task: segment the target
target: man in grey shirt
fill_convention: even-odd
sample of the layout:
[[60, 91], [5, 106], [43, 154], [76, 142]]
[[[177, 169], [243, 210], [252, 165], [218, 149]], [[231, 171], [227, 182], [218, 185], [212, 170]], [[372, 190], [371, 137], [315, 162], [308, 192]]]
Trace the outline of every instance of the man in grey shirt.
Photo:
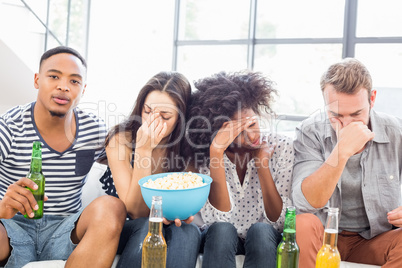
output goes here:
[[402, 120], [373, 110], [377, 92], [373, 90], [371, 77], [365, 66], [355, 59], [346, 59], [329, 67], [321, 79], [321, 87], [326, 107], [325, 112], [315, 114], [308, 118], [296, 130], [297, 137], [294, 143], [296, 156], [293, 174], [292, 198], [299, 213], [306, 213], [297, 215], [297, 242], [300, 247], [300, 267], [314, 267], [316, 255], [322, 244], [327, 207], [336, 207], [340, 208], [338, 246], [342, 260], [353, 262], [381, 265], [385, 267], [402, 267], [402, 227], [401, 187], [402, 153]]

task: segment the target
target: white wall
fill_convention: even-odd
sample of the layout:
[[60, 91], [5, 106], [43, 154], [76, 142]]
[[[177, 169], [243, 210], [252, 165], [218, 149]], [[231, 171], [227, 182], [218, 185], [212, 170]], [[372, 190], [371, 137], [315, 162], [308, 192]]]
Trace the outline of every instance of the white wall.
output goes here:
[[[153, 0], [141, 1], [119, 0], [114, 1], [99, 0], [91, 2], [88, 66], [88, 85], [84, 96], [81, 101], [80, 107], [90, 110], [105, 119], [106, 123], [111, 126], [121, 121], [130, 111], [140, 89], [148, 80], [152, 76], [162, 70], [171, 70], [172, 62], [174, 14], [174, 0]], [[19, 42], [17, 38], [5, 38], [13, 32], [14, 37], [18, 37], [21, 33], [13, 28], [33, 28], [25, 22], [20, 23], [12, 20], [1, 25], [15, 25], [11, 27], [0, 27], [0, 77], [1, 81], [0, 94], [0, 113], [16, 105], [23, 104], [36, 99], [36, 91], [33, 86], [35, 67], [39, 62], [40, 55], [36, 53], [38, 47], [42, 47], [40, 43], [36, 44]], [[0, 12], [8, 12], [4, 8], [10, 9], [16, 12], [20, 11], [19, 7], [1, 5]], [[2, 41], [4, 38], [15, 42], [8, 44], [13, 49], [9, 49]], [[12, 61], [11, 65], [5, 64]], [[2, 4], [6, 0], [0, 0]], [[20, 54], [24, 52], [25, 56]]]
[[0, 38], [0, 57], [1, 61], [0, 66], [0, 79], [1, 83], [0, 90], [0, 114], [4, 113], [7, 110], [17, 105], [21, 105], [36, 100], [37, 91], [34, 87], [34, 73]]
[[34, 86], [34, 72], [37, 71], [40, 56], [43, 48], [42, 33], [38, 30], [40, 27], [33, 17], [20, 1], [6, 0], [0, 0], [0, 114], [17, 105], [21, 105], [36, 100], [37, 92]]
[[120, 0], [114, 1], [98, 0], [92, 1], [91, 8], [88, 65], [88, 86], [80, 106], [98, 113], [110, 127], [119, 122], [130, 112], [139, 91], [151, 76], [163, 70], [171, 70], [173, 45], [174, 0], [154, 0], [140, 1]]

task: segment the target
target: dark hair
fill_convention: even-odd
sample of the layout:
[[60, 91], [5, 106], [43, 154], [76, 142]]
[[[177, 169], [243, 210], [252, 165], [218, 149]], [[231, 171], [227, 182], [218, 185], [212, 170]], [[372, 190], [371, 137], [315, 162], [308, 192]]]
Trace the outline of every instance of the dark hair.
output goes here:
[[81, 56], [81, 54], [72, 48], [64, 46], [59, 46], [48, 50], [42, 55], [40, 61], [39, 68], [39, 70], [42, 65], [43, 61], [44, 61], [52, 56], [59, 54], [65, 53], [73, 55], [79, 59], [85, 68], [87, 68], [87, 64], [85, 59]]
[[261, 112], [272, 113], [271, 104], [273, 100], [273, 94], [278, 93], [273, 87], [274, 83], [259, 72], [241, 71], [240, 72], [228, 73], [223, 72], [201, 79], [194, 83], [197, 90], [192, 96], [188, 116], [188, 122], [186, 131], [185, 144], [183, 153], [185, 157], [194, 159], [195, 154], [201, 154], [204, 159], [209, 158], [209, 148], [214, 137], [223, 124], [231, 119], [237, 111], [244, 109], [252, 109], [257, 115], [261, 115]]
[[[180, 156], [180, 151], [181, 139], [183, 138], [185, 130], [185, 120], [187, 108], [191, 93], [191, 86], [188, 80], [181, 74], [177, 72], [160, 72], [151, 78], [140, 91], [131, 113], [129, 117], [121, 123], [113, 127], [108, 134], [105, 141], [105, 148], [109, 143], [111, 138], [117, 134], [122, 132], [131, 134], [131, 140], [133, 151], [135, 148], [136, 136], [138, 130], [142, 124], [142, 118], [141, 116], [145, 100], [149, 93], [156, 90], [158, 91], [165, 92], [173, 99], [178, 109], [179, 116], [178, 121], [166, 145], [167, 147], [167, 157], [174, 158]], [[172, 163], [173, 159], [169, 159], [172, 161], [168, 164], [168, 171], [178, 171], [184, 168], [182, 161], [174, 161], [179, 163]]]

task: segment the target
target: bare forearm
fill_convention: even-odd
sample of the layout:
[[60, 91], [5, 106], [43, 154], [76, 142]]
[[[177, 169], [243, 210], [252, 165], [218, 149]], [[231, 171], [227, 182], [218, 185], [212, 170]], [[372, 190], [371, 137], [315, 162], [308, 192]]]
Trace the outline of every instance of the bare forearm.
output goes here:
[[273, 179], [267, 163], [266, 168], [257, 167], [257, 171], [261, 187], [262, 192], [265, 211], [268, 218], [273, 222], [277, 221], [281, 214], [282, 210], [283, 202], [277, 190]]
[[322, 164], [320, 168], [313, 173], [304, 180], [301, 185], [303, 193], [310, 205], [316, 208], [320, 208], [324, 206], [328, 201], [332, 195], [339, 180], [349, 157], [341, 155], [338, 151], [338, 147], [336, 146], [326, 161]]
[[226, 176], [225, 172], [224, 163], [223, 153], [215, 152], [212, 150], [210, 154], [210, 175], [213, 180], [211, 184], [209, 196], [209, 202], [217, 209], [221, 211], [225, 211], [226, 212], [230, 210], [230, 200], [227, 187], [226, 180]]
[[134, 162], [132, 174], [130, 184], [128, 188], [127, 194], [123, 200], [126, 205], [128, 213], [132, 218], [146, 217], [149, 216], [149, 209], [144, 201], [141, 193], [141, 189], [138, 183], [139, 180], [144, 177], [152, 174], [152, 150], [136, 150], [134, 157]]

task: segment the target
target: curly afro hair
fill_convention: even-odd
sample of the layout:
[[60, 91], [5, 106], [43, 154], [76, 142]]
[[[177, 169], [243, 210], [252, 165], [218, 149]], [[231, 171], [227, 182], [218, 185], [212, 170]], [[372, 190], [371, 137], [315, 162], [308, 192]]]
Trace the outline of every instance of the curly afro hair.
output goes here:
[[183, 148], [183, 155], [191, 160], [196, 167], [198, 165], [194, 162], [196, 154], [201, 155], [203, 161], [208, 161], [209, 157], [209, 148], [213, 139], [218, 131], [225, 122], [230, 121], [236, 112], [245, 109], [252, 109], [258, 116], [262, 113], [272, 113], [271, 104], [274, 100], [273, 95], [278, 93], [274, 87], [274, 82], [265, 77], [260, 72], [244, 71], [231, 73], [221, 72], [194, 82], [195, 88], [198, 90], [192, 94], [189, 108], [187, 116], [187, 125]]

